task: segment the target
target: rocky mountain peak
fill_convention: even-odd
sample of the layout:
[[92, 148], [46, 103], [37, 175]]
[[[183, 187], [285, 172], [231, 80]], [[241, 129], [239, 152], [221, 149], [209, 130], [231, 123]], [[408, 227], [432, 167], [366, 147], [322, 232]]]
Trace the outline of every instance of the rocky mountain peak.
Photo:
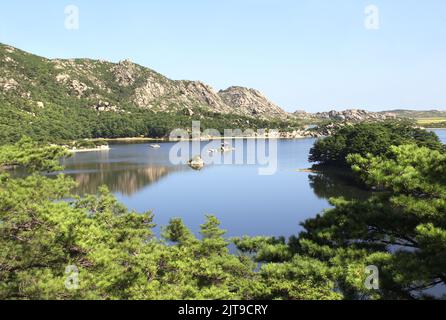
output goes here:
[[[91, 109], [93, 105], [98, 110], [120, 110], [132, 106], [155, 112], [177, 113], [187, 110], [190, 115], [196, 115], [204, 110], [216, 113], [237, 115], [268, 119], [278, 118], [285, 119], [290, 115], [270, 101], [258, 90], [236, 86], [217, 92], [211, 86], [199, 81], [172, 80], [150, 69], [136, 64], [128, 59], [115, 63], [100, 60], [84, 59], [48, 59], [32, 55], [14, 48], [6, 46], [0, 46], [0, 62], [4, 62], [0, 68], [0, 89], [5, 93], [31, 99], [31, 89], [40, 85], [42, 89], [48, 87], [48, 81], [57, 94], [49, 95], [42, 91], [36, 92], [32, 99], [46, 103], [59, 103], [60, 97], [64, 97], [68, 105], [79, 105]], [[27, 74], [22, 71], [36, 66], [43, 70], [47, 69], [52, 71], [46, 74]], [[100, 100], [109, 102], [110, 106], [101, 105]], [[51, 80], [47, 79], [50, 74]]]
[[113, 67], [113, 72], [115, 76], [115, 80], [121, 85], [125, 87], [132, 85], [135, 81], [138, 75], [138, 69], [136, 65], [131, 61], [127, 59], [122, 61], [121, 61]]
[[253, 89], [237, 86], [233, 86], [225, 90], [221, 90], [218, 94], [225, 103], [241, 114], [249, 116], [258, 116], [272, 118], [285, 118], [289, 115], [284, 110], [267, 99], [260, 91]]

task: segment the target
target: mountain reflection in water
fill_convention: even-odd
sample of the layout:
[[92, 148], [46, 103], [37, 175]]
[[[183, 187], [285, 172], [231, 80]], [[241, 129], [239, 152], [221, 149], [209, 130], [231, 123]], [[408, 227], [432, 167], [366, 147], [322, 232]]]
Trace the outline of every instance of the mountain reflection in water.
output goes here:
[[150, 148], [145, 144], [121, 144], [117, 145], [111, 145], [111, 151], [106, 151], [79, 153], [75, 154], [71, 157], [64, 160], [62, 164], [66, 167], [64, 173], [72, 178], [77, 182], [77, 186], [73, 191], [76, 195], [96, 194], [99, 187], [105, 185], [114, 193], [119, 193], [126, 196], [130, 196], [136, 193], [142, 189], [155, 183], [166, 177], [171, 173], [186, 170], [186, 166], [175, 166], [170, 164], [168, 160], [168, 153], [170, 148], [170, 144], [164, 144], [162, 149], [156, 150]]
[[78, 185], [73, 192], [79, 195], [90, 194], [95, 194], [100, 186], [105, 185], [113, 192], [118, 192], [126, 196], [130, 196], [145, 187], [157, 182], [168, 175], [169, 173], [181, 170], [181, 167], [177, 168], [174, 167], [160, 166], [136, 167], [126, 166], [125, 169], [119, 168], [113, 168], [113, 165], [101, 165], [100, 170], [91, 172], [77, 173], [72, 175]]

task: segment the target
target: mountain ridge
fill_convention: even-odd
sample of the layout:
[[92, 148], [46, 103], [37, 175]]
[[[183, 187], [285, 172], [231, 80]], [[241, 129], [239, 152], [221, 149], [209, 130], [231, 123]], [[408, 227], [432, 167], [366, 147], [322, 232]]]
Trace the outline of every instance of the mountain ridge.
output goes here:
[[203, 129], [216, 129], [222, 132], [226, 129], [278, 129], [285, 133], [295, 132], [291, 136], [298, 135], [306, 125], [324, 121], [345, 121], [356, 122], [418, 115], [414, 111], [372, 112], [356, 109], [317, 113], [313, 114], [302, 111], [288, 113], [279, 106], [273, 103], [258, 90], [239, 86], [232, 86], [226, 89], [217, 91], [210, 86], [200, 81], [182, 80], [173, 80], [151, 69], [127, 60], [123, 60], [116, 63], [103, 60], [84, 58], [80, 59], [50, 59], [32, 54], [5, 44], [0, 44], [0, 143], [15, 142], [22, 136], [26, 135], [38, 140], [61, 141], [89, 138], [165, 137], [175, 128], [190, 128], [191, 121], [201, 121]]
[[[130, 104], [143, 109], [150, 109], [156, 112], [167, 112], [185, 108], [191, 115], [195, 107], [200, 106], [219, 113], [228, 114], [233, 113], [250, 117], [261, 117], [265, 119], [279, 118], [284, 119], [291, 117], [330, 118], [329, 113], [334, 117], [342, 118], [343, 114], [348, 117], [348, 113], [359, 111], [364, 114], [373, 115], [377, 118], [384, 114], [393, 114], [401, 116], [419, 117], [429, 115], [445, 115], [446, 111], [436, 110], [419, 111], [407, 109], [398, 109], [386, 111], [372, 112], [360, 109], [349, 109], [341, 111], [334, 111], [310, 113], [304, 111], [288, 112], [276, 104], [272, 102], [258, 90], [240, 86], [234, 86], [218, 91], [201, 81], [185, 80], [173, 80], [152, 69], [133, 62], [128, 59], [117, 62], [111, 62], [99, 59], [81, 58], [62, 59], [58, 58], [52, 59], [35, 55], [14, 47], [0, 43], [0, 61], [4, 63], [0, 70], [0, 87], [3, 92], [10, 92], [20, 87], [19, 81], [34, 80], [30, 78], [15, 79], [7, 76], [9, 68], [18, 62], [10, 55], [14, 53], [31, 57], [53, 66], [55, 70], [59, 70], [53, 80], [59, 84], [67, 86], [77, 98], [90, 98], [100, 104], [108, 97], [100, 95], [105, 90], [108, 94], [115, 90], [125, 94], [115, 101]], [[37, 99], [40, 97], [30, 97], [29, 92], [20, 92], [24, 97]], [[104, 82], [104, 77], [112, 81], [113, 86]], [[125, 91], [130, 88], [131, 94]], [[99, 75], [92, 74], [99, 71]]]
[[[46, 84], [51, 83], [75, 98], [88, 100], [92, 108], [104, 100], [120, 108], [130, 105], [143, 109], [149, 109], [155, 112], [176, 112], [184, 108], [191, 114], [198, 108], [204, 108], [210, 111], [225, 114], [231, 113], [267, 119], [279, 118], [284, 120], [291, 115], [271, 102], [256, 90], [236, 86], [217, 92], [210, 86], [200, 81], [182, 80], [173, 80], [151, 69], [126, 60], [115, 63], [106, 61], [85, 58], [79, 59], [50, 59], [31, 54], [8, 45], [0, 44], [0, 59], [3, 63], [0, 73], [0, 88], [5, 92], [20, 91], [20, 86], [18, 82], [32, 84], [36, 79], [28, 74], [24, 68], [33, 69], [29, 64], [22, 65], [25, 59], [17, 56], [26, 56], [31, 60], [37, 61], [41, 64], [46, 64], [47, 76], [45, 80]], [[21, 91], [24, 98], [37, 101], [46, 100], [34, 92]], [[229, 97], [233, 91], [238, 98]], [[13, 71], [22, 68], [22, 74]], [[255, 94], [255, 103], [243, 103], [252, 101]]]

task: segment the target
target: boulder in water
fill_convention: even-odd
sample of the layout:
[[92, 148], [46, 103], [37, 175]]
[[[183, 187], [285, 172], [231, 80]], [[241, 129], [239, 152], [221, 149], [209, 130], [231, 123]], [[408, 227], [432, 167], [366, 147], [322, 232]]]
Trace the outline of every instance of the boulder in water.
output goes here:
[[204, 166], [204, 161], [200, 156], [196, 156], [189, 161], [189, 165], [192, 169], [199, 170], [203, 168]]

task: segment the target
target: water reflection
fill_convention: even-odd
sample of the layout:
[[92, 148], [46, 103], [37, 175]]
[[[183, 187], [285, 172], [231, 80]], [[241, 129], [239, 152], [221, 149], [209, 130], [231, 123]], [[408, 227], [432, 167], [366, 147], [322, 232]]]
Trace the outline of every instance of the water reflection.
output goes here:
[[114, 193], [119, 193], [123, 195], [130, 196], [138, 192], [142, 189], [156, 183], [170, 174], [177, 171], [187, 170], [186, 166], [174, 166], [169, 163], [168, 158], [168, 153], [170, 149], [170, 144], [163, 144], [162, 148], [154, 149], [145, 144], [119, 144], [112, 145], [110, 151], [105, 151], [82, 153], [78, 153], [69, 158], [63, 160], [62, 164], [65, 168], [64, 173], [74, 179], [78, 185], [73, 191], [76, 195], [95, 194], [100, 186], [105, 185]]
[[157, 182], [171, 173], [177, 171], [181, 170], [181, 167], [154, 166], [140, 167], [133, 167], [129, 165], [125, 166], [125, 168], [114, 168], [114, 166], [109, 164], [101, 164], [99, 170], [91, 172], [85, 172], [68, 175], [73, 177], [77, 183], [77, 187], [73, 191], [74, 193], [79, 195], [90, 194], [95, 194], [100, 186], [105, 185], [114, 193], [118, 192], [126, 196], [130, 196], [145, 187]]
[[326, 170], [309, 175], [309, 183], [316, 196], [321, 199], [326, 199], [342, 197], [348, 200], [365, 200], [369, 198], [372, 193], [364, 188], [360, 187], [355, 179], [347, 172], [343, 170], [335, 171], [337, 170]]
[[[353, 186], [343, 183], [340, 178], [330, 175], [299, 173], [298, 169], [309, 168], [308, 155], [315, 139], [304, 139], [300, 140], [279, 140], [277, 157], [278, 169], [274, 175], [268, 176], [259, 175], [258, 168], [262, 165], [207, 165], [200, 171], [195, 171], [187, 165], [174, 165], [169, 160], [169, 153], [172, 147], [171, 143], [160, 143], [160, 148], [156, 149], [150, 148], [148, 144], [113, 144], [109, 152], [79, 153], [64, 161], [65, 174], [74, 178], [78, 184], [75, 194], [95, 194], [100, 186], [105, 185], [131, 210], [142, 212], [153, 210], [156, 224], [160, 226], [166, 225], [172, 217], [181, 217], [189, 228], [197, 233], [206, 213], [216, 215], [222, 222], [222, 227], [228, 230], [228, 236], [254, 235], [290, 236], [300, 232], [299, 223], [314, 216], [329, 207], [327, 197], [357, 193]], [[247, 156], [246, 142], [239, 141], [238, 150], [243, 147]], [[209, 148], [208, 143], [203, 143], [202, 148]]]

